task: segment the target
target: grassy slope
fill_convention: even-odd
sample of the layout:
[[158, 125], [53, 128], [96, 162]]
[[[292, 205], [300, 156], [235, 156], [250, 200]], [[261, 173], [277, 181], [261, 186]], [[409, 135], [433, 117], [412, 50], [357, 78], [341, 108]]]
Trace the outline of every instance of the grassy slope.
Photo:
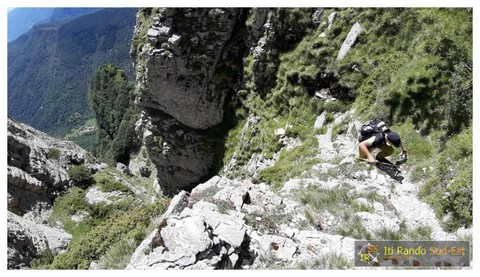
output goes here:
[[[353, 105], [357, 108], [358, 116], [363, 120], [375, 117], [384, 119], [400, 133], [409, 151], [410, 163], [406, 166], [419, 183], [424, 183], [422, 196], [434, 207], [440, 217], [450, 214], [454, 216], [445, 224], [448, 229], [471, 225], [472, 216], [472, 143], [471, 132], [472, 110], [472, 12], [468, 9], [339, 9], [338, 18], [330, 30], [323, 24], [311, 28], [301, 40], [279, 54], [275, 86], [266, 93], [256, 91], [253, 87], [252, 57], [248, 56], [245, 61], [247, 79], [242, 101], [244, 110], [238, 114], [254, 114], [261, 117], [257, 126], [243, 134], [245, 143], [239, 143], [244, 120], [232, 130], [227, 140], [226, 165], [235, 150], [239, 166], [246, 164], [252, 155], [261, 151], [269, 158], [282, 147], [274, 133], [275, 128], [284, 128], [287, 123], [294, 125], [288, 136], [300, 138], [303, 144], [291, 150], [281, 150], [279, 159], [276, 164], [260, 172], [261, 180], [278, 187], [290, 178], [299, 174], [317, 162], [313, 157], [316, 152], [313, 127], [314, 118], [324, 110], [332, 112], [344, 111]], [[342, 61], [336, 61], [337, 52], [354, 22], [361, 22], [363, 30], [354, 46]], [[331, 94], [342, 101], [325, 104], [312, 97], [312, 92], [321, 88], [330, 88]], [[333, 10], [325, 10], [324, 20]], [[242, 175], [241, 169], [232, 175]]]
[[[125, 184], [116, 180], [115, 175], [118, 175], [129, 183], [141, 186], [151, 192], [154, 175], [150, 179], [126, 175], [118, 172], [114, 168], [110, 168], [106, 171], [99, 172], [92, 176], [96, 182], [90, 186], [98, 187], [102, 192], [110, 192], [114, 191], [121, 192], [124, 196], [122, 200], [118, 200], [109, 205], [104, 203], [88, 204], [85, 197], [88, 190], [76, 186], [69, 192], [59, 197], [55, 200], [52, 214], [49, 219], [50, 224], [61, 224], [73, 237], [66, 252], [54, 257], [44, 253], [42, 258], [35, 260], [32, 264], [35, 269], [88, 269], [92, 261], [96, 261], [106, 268], [115, 269], [123, 269], [127, 264], [132, 253], [150, 231], [156, 227], [151, 224], [151, 219], [163, 213], [168, 206], [169, 200], [162, 197], [153, 202], [145, 203], [139, 200]], [[71, 216], [83, 214], [87, 215], [79, 222], [75, 222]]]

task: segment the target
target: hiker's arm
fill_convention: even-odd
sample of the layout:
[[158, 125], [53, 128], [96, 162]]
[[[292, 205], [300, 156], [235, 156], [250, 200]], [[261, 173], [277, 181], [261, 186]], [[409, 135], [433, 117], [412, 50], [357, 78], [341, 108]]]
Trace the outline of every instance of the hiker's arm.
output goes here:
[[406, 161], [407, 159], [407, 151], [404, 145], [402, 144], [401, 148], [402, 150], [402, 159]]
[[368, 162], [373, 163], [377, 162], [376, 161], [375, 159], [368, 149], [368, 148], [367, 144], [369, 143], [368, 140], [364, 140], [366, 141], [362, 141], [359, 145], [360, 152], [367, 156]]

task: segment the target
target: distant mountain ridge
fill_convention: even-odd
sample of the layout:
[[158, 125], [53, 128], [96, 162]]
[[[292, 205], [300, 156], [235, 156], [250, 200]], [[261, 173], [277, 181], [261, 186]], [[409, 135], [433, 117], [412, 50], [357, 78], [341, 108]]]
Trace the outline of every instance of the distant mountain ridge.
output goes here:
[[103, 9], [94, 13], [81, 16], [69, 21], [37, 25], [31, 30], [16, 40], [8, 44], [8, 114], [14, 118], [43, 131], [55, 135], [61, 135], [78, 126], [92, 115], [87, 99], [88, 82], [94, 70], [106, 63], [112, 63], [123, 69], [131, 75], [131, 64], [129, 56], [129, 50], [137, 9], [131, 8], [117, 8], [113, 9]]
[[34, 25], [42, 23], [50, 23], [73, 18], [100, 10], [99, 8], [17, 8], [9, 12], [8, 17], [8, 42], [13, 41], [23, 34], [30, 30]]

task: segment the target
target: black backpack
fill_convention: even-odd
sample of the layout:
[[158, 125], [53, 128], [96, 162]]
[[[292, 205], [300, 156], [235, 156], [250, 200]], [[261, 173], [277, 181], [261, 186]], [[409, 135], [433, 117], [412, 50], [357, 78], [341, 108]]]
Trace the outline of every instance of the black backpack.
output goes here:
[[365, 140], [369, 138], [373, 135], [378, 133], [382, 133], [390, 130], [389, 128], [384, 121], [375, 119], [376, 120], [372, 120], [367, 123], [363, 124], [359, 130], [359, 134], [358, 141], [360, 142]]

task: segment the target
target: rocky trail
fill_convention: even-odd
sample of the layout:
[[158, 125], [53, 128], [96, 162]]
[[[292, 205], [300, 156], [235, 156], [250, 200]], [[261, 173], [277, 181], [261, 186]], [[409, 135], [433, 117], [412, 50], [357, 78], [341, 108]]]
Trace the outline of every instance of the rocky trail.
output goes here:
[[406, 180], [395, 188], [390, 199], [392, 204], [399, 212], [402, 218], [405, 219], [407, 226], [413, 228], [416, 226], [426, 226], [430, 227], [432, 240], [457, 240], [458, 238], [453, 234], [448, 233], [443, 230], [432, 208], [418, 198], [418, 186]]
[[[317, 157], [323, 161], [299, 176], [286, 182], [280, 190], [274, 192], [268, 184], [217, 176], [198, 186], [190, 194], [183, 192], [174, 197], [168, 210], [160, 221], [158, 230], [154, 230], [135, 252], [127, 269], [186, 269], [241, 268], [245, 269], [328, 268], [347, 268], [353, 266], [354, 241], [358, 239], [390, 239], [385, 234], [396, 234], [396, 239], [458, 240], [457, 236], [444, 232], [432, 209], [418, 198], [418, 185], [410, 182], [406, 171], [405, 179], [401, 185], [377, 169], [356, 161], [357, 143], [354, 132], [362, 124], [357, 120], [352, 120], [354, 110], [343, 114], [336, 115], [334, 121], [325, 126], [325, 133], [316, 136], [320, 145]], [[339, 135], [334, 135], [334, 127], [344, 123], [347, 128]], [[323, 128], [325, 113], [318, 117], [315, 128]], [[417, 234], [418, 230], [427, 230], [423, 237]], [[151, 246], [160, 237], [162, 243]]]
[[[404, 220], [409, 229], [414, 229], [425, 225], [431, 229], [431, 240], [454, 240], [458, 239], [456, 235], [445, 232], [431, 207], [427, 204], [419, 199], [419, 184], [412, 183], [409, 179], [409, 173], [405, 170], [401, 173], [405, 178], [401, 184], [388, 177], [386, 174], [377, 169], [368, 168], [370, 176], [364, 184], [357, 182], [352, 183], [357, 190], [369, 189], [387, 197], [390, 203], [395, 209], [400, 220]], [[332, 131], [333, 127], [351, 116], [354, 111], [351, 111], [345, 114], [337, 116], [333, 124], [330, 125], [325, 135], [319, 137], [320, 154], [330, 159], [340, 156], [342, 160], [340, 164], [353, 161], [357, 155], [358, 150], [357, 146], [357, 142], [352, 132], [354, 128], [358, 130], [362, 123], [355, 119], [349, 126], [345, 135], [339, 137], [335, 140], [332, 139]], [[318, 128], [323, 116], [322, 114], [316, 122]], [[366, 172], [359, 172], [358, 174], [366, 175]], [[340, 153], [344, 153], [343, 157]]]

